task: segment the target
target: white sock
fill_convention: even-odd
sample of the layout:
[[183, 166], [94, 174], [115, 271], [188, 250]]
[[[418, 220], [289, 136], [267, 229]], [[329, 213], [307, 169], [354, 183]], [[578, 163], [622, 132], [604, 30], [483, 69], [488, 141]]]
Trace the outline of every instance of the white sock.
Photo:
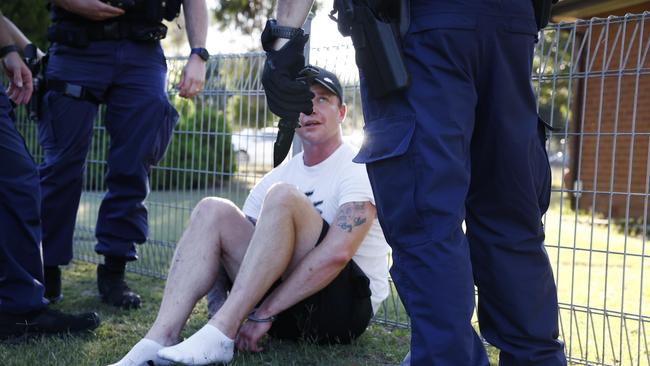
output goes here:
[[186, 340], [172, 347], [166, 347], [158, 351], [158, 356], [161, 358], [189, 365], [204, 365], [217, 362], [221, 362], [226, 363], [232, 360], [234, 349], [234, 341], [221, 332], [219, 329], [209, 324], [207, 324]]
[[172, 362], [159, 358], [156, 352], [165, 347], [154, 341], [149, 339], [144, 338], [137, 342], [133, 347], [121, 360], [116, 363], [108, 366], [148, 366], [147, 362], [151, 360], [156, 366], [163, 365], [170, 365]]

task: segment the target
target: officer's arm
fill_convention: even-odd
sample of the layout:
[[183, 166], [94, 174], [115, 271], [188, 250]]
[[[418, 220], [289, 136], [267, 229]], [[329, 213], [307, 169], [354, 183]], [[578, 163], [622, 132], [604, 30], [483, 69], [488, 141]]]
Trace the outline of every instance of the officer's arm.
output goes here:
[[0, 47], [4, 47], [15, 43], [14, 42], [12, 35], [8, 26], [6, 22], [6, 17], [2, 16], [2, 12], [0, 10]]
[[[19, 49], [24, 50], [27, 45], [31, 43], [29, 40], [11, 20], [5, 17], [4, 18], [7, 26], [13, 40], [13, 41]], [[38, 58], [42, 57], [45, 54], [39, 49], [37, 49], [37, 53]]]
[[[302, 27], [313, 4], [314, 0], [278, 0], [276, 15], [277, 24], [281, 26], [285, 26], [294, 28], [298, 28]], [[274, 49], [278, 50], [290, 40], [283, 38], [278, 38], [274, 45]]]
[[23, 63], [15, 49], [5, 47], [15, 47], [15, 41], [9, 25], [0, 11], [0, 46], [5, 54], [2, 59], [2, 64], [5, 72], [9, 78], [9, 84], [7, 93], [12, 100], [18, 104], [23, 104], [29, 101], [33, 88], [32, 84], [31, 73], [25, 64]]
[[10, 35], [13, 42], [19, 49], [24, 49], [26, 45], [30, 43], [26, 36], [7, 18], [3, 16], [7, 29], [7, 30]]
[[[208, 24], [208, 12], [206, 2], [205, 0], [183, 0], [183, 7], [188, 39], [191, 48], [205, 47]], [[198, 57], [198, 55], [193, 55], [190, 57]]]
[[362, 202], [349, 202], [340, 206], [335, 219], [328, 231], [322, 243], [309, 252], [282, 284], [267, 297], [255, 314], [259, 318], [265, 318], [276, 315], [325, 287], [334, 280], [340, 272], [352, 258], [365, 238], [372, 225], [376, 215], [376, 208], [371, 202], [366, 201]]
[[[188, 39], [191, 48], [205, 47], [208, 21], [207, 8], [205, 0], [183, 0], [183, 6]], [[205, 80], [205, 62], [198, 54], [191, 54], [182, 72], [181, 79], [178, 85], [179, 93], [181, 97], [189, 98], [193, 97], [200, 92], [203, 88]]]

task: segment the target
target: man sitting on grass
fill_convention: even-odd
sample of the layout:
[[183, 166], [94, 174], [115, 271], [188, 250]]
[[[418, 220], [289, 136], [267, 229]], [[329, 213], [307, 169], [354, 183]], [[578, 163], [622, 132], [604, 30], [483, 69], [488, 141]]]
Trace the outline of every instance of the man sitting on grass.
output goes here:
[[[235, 342], [239, 350], [260, 351], [259, 341], [266, 334], [282, 339], [304, 339], [318, 343], [348, 343], [363, 333], [373, 315], [388, 294], [387, 245], [377, 221], [374, 200], [364, 166], [351, 162], [357, 151], [342, 141], [340, 126], [346, 114], [342, 87], [334, 74], [309, 65], [301, 74], [309, 83], [313, 95], [313, 113], [300, 115], [298, 132], [305, 150], [286, 164], [271, 171], [253, 188], [241, 211], [230, 201], [218, 198], [205, 198], [194, 208], [188, 227], [179, 241], [169, 273], [160, 309], [152, 328], [116, 365], [168, 364], [172, 361], [192, 365], [231, 361]], [[195, 304], [208, 292], [224, 271], [233, 284], [226, 300], [205, 326], [183, 342], [177, 344], [179, 335]]]

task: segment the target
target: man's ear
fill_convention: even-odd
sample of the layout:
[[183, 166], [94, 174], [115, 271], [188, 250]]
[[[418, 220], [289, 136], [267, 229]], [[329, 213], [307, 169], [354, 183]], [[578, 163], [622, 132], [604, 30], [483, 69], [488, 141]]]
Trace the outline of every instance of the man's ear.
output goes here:
[[340, 122], [342, 123], [345, 119], [347, 112], [347, 105], [342, 103], [341, 103], [339, 107], [339, 114]]

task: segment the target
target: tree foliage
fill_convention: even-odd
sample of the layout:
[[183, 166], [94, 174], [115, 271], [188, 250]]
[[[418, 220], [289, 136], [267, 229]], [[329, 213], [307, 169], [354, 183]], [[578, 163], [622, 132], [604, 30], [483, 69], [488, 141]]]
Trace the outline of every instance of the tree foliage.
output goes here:
[[28, 38], [41, 49], [46, 49], [48, 45], [47, 36], [47, 28], [49, 24], [49, 13], [47, 7], [47, 0], [2, 0], [0, 3], [0, 9], [4, 15], [17, 25]]
[[[233, 26], [244, 34], [250, 34], [256, 31], [261, 31], [267, 19], [272, 17], [277, 1], [278, 0], [220, 0], [213, 13], [222, 30], [227, 28]], [[312, 11], [316, 11], [319, 2], [315, 2]]]
[[217, 6], [214, 10], [214, 15], [222, 30], [230, 26], [233, 26], [245, 34], [249, 34], [256, 30], [262, 29], [263, 25], [267, 18], [271, 17], [277, 0], [220, 0]]

